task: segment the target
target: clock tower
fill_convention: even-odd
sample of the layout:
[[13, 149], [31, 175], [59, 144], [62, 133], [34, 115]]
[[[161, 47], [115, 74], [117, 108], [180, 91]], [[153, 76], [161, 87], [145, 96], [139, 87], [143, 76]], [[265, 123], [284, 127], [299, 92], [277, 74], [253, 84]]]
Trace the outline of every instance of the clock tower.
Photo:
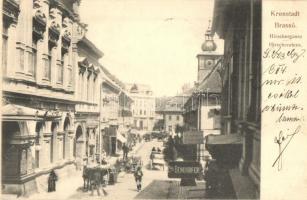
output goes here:
[[[202, 51], [202, 52], [197, 55], [198, 63], [198, 75], [197, 79], [198, 83], [202, 82], [203, 79], [208, 75], [215, 65], [217, 61], [222, 55], [217, 53], [216, 50], [217, 47], [216, 44], [213, 39], [213, 34], [212, 34], [210, 25], [209, 26], [205, 34], [205, 40], [201, 47]], [[209, 25], [210, 23], [210, 21], [209, 20]]]

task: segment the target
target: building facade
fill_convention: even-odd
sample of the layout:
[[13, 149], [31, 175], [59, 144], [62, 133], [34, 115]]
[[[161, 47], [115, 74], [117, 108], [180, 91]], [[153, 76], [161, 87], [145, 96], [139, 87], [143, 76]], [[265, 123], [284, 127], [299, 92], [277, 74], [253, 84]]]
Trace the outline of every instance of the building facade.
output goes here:
[[103, 77], [101, 88], [101, 93], [102, 95], [100, 100], [101, 104], [100, 109], [100, 128], [102, 136], [102, 148], [106, 153], [107, 155], [112, 156], [118, 154], [122, 149], [122, 144], [127, 143], [128, 135], [129, 131], [131, 127], [132, 114], [131, 109], [132, 99], [124, 89], [124, 84], [120, 81], [104, 67], [101, 66], [104, 76]]
[[[239, 160], [236, 163], [240, 170], [241, 174], [251, 180], [255, 193], [253, 198], [259, 198], [260, 188], [260, 148], [261, 136], [260, 132], [261, 116], [261, 18], [261, 1], [257, 0], [242, 1], [236, 0], [228, 1], [216, 0], [215, 3], [213, 23], [212, 29], [225, 41], [222, 77], [223, 84], [222, 95], [221, 116], [222, 134], [230, 136], [235, 134], [240, 136], [242, 140], [241, 148], [232, 154], [233, 158], [238, 156]], [[232, 177], [236, 175], [231, 173]]]
[[2, 138], [2, 192], [26, 195], [36, 191], [47, 190], [48, 176], [51, 170], [55, 170], [60, 179], [70, 174], [79, 167], [90, 157], [94, 159], [98, 156], [101, 148], [101, 137], [99, 133], [99, 90], [102, 80], [101, 66], [98, 61], [103, 55], [86, 37], [87, 26], [79, 21], [79, 10], [80, 0], [65, 0], [61, 1], [49, 0], [42, 1], [38, 0], [23, 0], [19, 1], [11, 0], [3, 0], [2, 58], [3, 80]]
[[119, 95], [121, 91], [120, 87], [106, 76], [103, 81], [101, 88], [102, 92], [101, 103], [101, 127], [103, 138], [103, 145], [102, 145], [107, 155], [115, 155], [118, 149], [117, 148], [117, 132], [119, 124], [119, 113], [120, 109], [119, 104]]
[[178, 126], [182, 127], [184, 125], [183, 114], [184, 109], [184, 105], [188, 98], [188, 96], [186, 95], [179, 95], [169, 99], [165, 104], [163, 111], [160, 112], [163, 114], [163, 120], [164, 124], [163, 126], [165, 131], [169, 133], [175, 133], [176, 131], [176, 127]]
[[57, 169], [57, 173], [61, 176], [74, 170], [74, 140], [76, 131], [75, 122], [75, 114], [76, 106], [75, 95], [76, 89], [75, 84], [76, 74], [78, 67], [74, 59], [77, 53], [74, 49], [74, 38], [77, 33], [77, 29], [84, 26], [79, 20], [78, 9], [80, 2], [76, 0], [64, 1], [47, 0], [43, 1], [36, 0], [32, 1], [24, 0], [19, 1], [11, 0], [3, 0], [2, 52], [3, 84], [2, 133], [2, 192], [23, 195], [28, 194], [41, 189], [46, 190], [47, 184], [47, 176], [52, 169]]
[[78, 35], [75, 36], [74, 50], [78, 52], [74, 58], [75, 64], [79, 67], [75, 72], [75, 89], [76, 87], [75, 98], [76, 103], [75, 112], [75, 121], [76, 133], [74, 149], [74, 155], [77, 159], [77, 164], [79, 165], [88, 161], [99, 160], [101, 141], [101, 136], [99, 130], [99, 118], [100, 112], [99, 108], [100, 104], [99, 99], [101, 95], [100, 87], [103, 76], [100, 65], [98, 61], [103, 55], [101, 51], [97, 49], [93, 43], [87, 39], [85, 35], [86, 29], [83, 27], [78, 27]]
[[133, 119], [133, 127], [139, 130], [151, 131], [153, 129], [155, 121], [155, 98], [152, 91], [149, 86], [140, 84], [126, 84], [126, 91], [130, 92], [129, 93], [129, 96], [132, 98], [133, 102], [131, 106], [132, 113]]

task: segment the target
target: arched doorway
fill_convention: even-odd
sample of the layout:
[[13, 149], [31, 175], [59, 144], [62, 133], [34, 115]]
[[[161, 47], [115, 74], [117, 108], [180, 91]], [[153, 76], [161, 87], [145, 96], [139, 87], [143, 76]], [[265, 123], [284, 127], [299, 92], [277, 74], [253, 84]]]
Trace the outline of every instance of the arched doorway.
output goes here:
[[62, 147], [63, 153], [62, 157], [64, 160], [67, 156], [68, 157], [70, 156], [65, 154], [69, 154], [69, 150], [67, 149], [68, 147], [68, 132], [70, 125], [70, 121], [69, 117], [66, 117], [64, 121], [63, 130], [64, 130], [63, 141], [63, 149]]
[[74, 157], [82, 157], [82, 136], [83, 134], [82, 127], [79, 125], [77, 128], [75, 137], [74, 142], [74, 151], [73, 149], [74, 154], [73, 152]]
[[50, 163], [52, 163], [56, 161], [57, 159], [57, 132], [58, 124], [60, 123], [56, 122], [52, 122], [51, 127], [51, 133], [52, 133], [50, 145], [51, 145], [50, 148]]
[[8, 177], [19, 177], [22, 173], [26, 175], [27, 171], [23, 171], [20, 169], [21, 161], [21, 153], [19, 149], [14, 145], [10, 144], [14, 136], [22, 134], [21, 133], [20, 127], [18, 123], [19, 122], [2, 122], [2, 181], [5, 182], [7, 176]]

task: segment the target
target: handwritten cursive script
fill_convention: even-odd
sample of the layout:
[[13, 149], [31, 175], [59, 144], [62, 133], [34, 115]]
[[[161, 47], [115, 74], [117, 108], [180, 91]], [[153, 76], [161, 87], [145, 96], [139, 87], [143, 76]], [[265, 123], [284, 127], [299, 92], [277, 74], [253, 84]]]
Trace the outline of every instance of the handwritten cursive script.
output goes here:
[[[279, 172], [282, 168], [283, 160], [283, 154], [289, 144], [295, 135], [299, 133], [301, 129], [301, 125], [298, 125], [294, 132], [290, 134], [284, 135], [283, 131], [281, 131], [279, 132], [279, 136], [274, 138], [274, 142], [277, 144], [278, 144], [279, 149], [279, 153], [272, 166], [273, 168], [277, 162], [278, 164], [278, 170]], [[283, 149], [282, 147], [282, 144], [285, 143], [286, 141], [286, 143]]]

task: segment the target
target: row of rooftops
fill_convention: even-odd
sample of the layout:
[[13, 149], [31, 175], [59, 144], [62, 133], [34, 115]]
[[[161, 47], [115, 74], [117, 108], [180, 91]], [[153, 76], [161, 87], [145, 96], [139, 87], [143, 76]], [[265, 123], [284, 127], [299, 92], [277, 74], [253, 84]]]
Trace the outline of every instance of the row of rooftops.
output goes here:
[[[130, 83], [125, 83], [120, 80], [113, 74], [104, 66], [101, 63], [97, 62], [98, 65], [96, 66], [92, 64], [89, 64], [88, 68], [93, 68], [93, 72], [99, 71], [101, 70], [105, 75], [104, 82], [111, 86], [117, 90], [122, 92], [128, 96], [130, 96], [130, 94], [136, 94], [152, 96], [153, 93], [149, 85], [144, 84]], [[96, 47], [97, 46], [84, 35], [80, 41], [79, 40], [78, 45], [83, 46], [81, 47], [86, 48], [87, 52], [98, 61], [104, 55], [102, 51]], [[85, 57], [80, 56], [78, 62], [82, 62], [89, 63], [86, 57]]]

